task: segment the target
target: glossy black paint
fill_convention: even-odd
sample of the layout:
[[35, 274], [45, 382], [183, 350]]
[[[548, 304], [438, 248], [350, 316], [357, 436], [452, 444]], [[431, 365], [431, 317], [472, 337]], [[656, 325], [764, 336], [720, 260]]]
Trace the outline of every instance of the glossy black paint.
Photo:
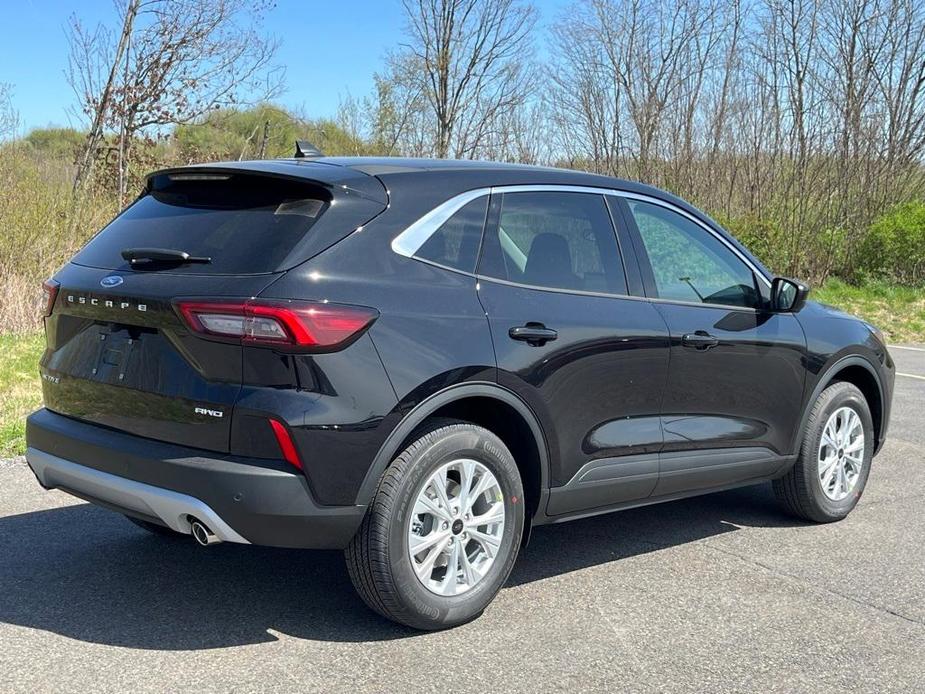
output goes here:
[[[314, 496], [325, 504], [340, 505], [352, 504], [370, 463], [368, 451], [377, 449], [388, 432], [383, 421], [396, 405], [396, 398], [369, 335], [365, 335], [343, 351], [329, 354], [289, 356], [287, 360], [295, 363], [294, 375], [309, 374], [284, 385], [278, 378], [268, 387], [267, 378], [254, 371], [242, 389], [235, 406], [234, 423], [247, 416], [268, 429], [267, 418], [281, 419], [289, 425], [302, 456]], [[247, 347], [244, 361], [252, 366], [259, 361], [273, 363], [275, 356], [272, 349]], [[279, 453], [274, 441], [267, 440], [267, 457], [278, 457]], [[249, 437], [240, 436], [243, 444]]]
[[[137, 272], [118, 273], [68, 264], [54, 277], [61, 284], [52, 316], [46, 319], [47, 348], [40, 362], [45, 405], [53, 411], [145, 437], [227, 453], [232, 410], [241, 387], [241, 346], [205, 340], [190, 335], [170, 302], [179, 293], [201, 296], [245, 296], [258, 294], [272, 277], [185, 276], [180, 280], [172, 274]], [[111, 290], [100, 287], [100, 280], [112, 273], [123, 277], [123, 283]], [[222, 413], [221, 417], [197, 414], [196, 407]]]
[[[794, 413], [801, 410], [805, 382], [803, 330], [795, 315], [760, 311], [658, 302], [653, 304], [668, 325], [671, 337], [669, 378], [662, 411], [666, 451], [749, 445], [764, 446], [781, 455], [788, 453], [797, 423]], [[683, 344], [682, 336], [702, 332], [717, 339], [716, 346], [705, 348]]]
[[[874, 423], [877, 434], [877, 451], [882, 446], [889, 424], [895, 376], [895, 365], [886, 347], [865, 322], [840, 310], [809, 300], [797, 316], [806, 336], [806, 355], [804, 361], [807, 377], [801, 422], [805, 422], [812, 402], [825, 385], [847, 369], [852, 368], [855, 379], [867, 379], [862, 388], [872, 405]], [[791, 447], [798, 446], [799, 430], [797, 430]]]
[[[664, 439], [658, 421], [668, 370], [668, 334], [664, 323], [651, 303], [626, 298], [582, 295], [523, 288], [481, 280], [479, 295], [491, 326], [499, 368], [499, 383], [519, 395], [537, 414], [544, 427], [551, 454], [550, 486], [564, 485], [589, 459], [658, 451]], [[508, 337], [510, 327], [536, 321], [558, 331], [557, 339], [538, 347]], [[644, 497], [652, 490], [638, 489]]]
[[209, 505], [229, 525], [251, 543], [270, 546], [327, 549], [341, 549], [347, 544], [361, 522], [365, 511], [364, 506], [319, 506], [312, 498], [305, 478], [285, 463], [217, 453], [151, 440], [88, 424], [41, 409], [27, 418], [27, 436], [31, 446], [79, 464], [135, 481], [194, 496]]
[[[120, 442], [130, 435], [226, 454], [258, 466], [286, 466], [267, 420], [282, 420], [291, 431], [304, 464], [304, 494], [316, 509], [363, 508], [369, 501], [383, 469], [420, 422], [463, 398], [497, 400], [524, 423], [539, 466], [535, 524], [768, 479], [785, 472], [797, 449], [801, 427], [814, 396], [834, 377], [868, 378], [880, 443], [887, 429], [894, 368], [884, 346], [864, 322], [810, 302], [798, 314], [649, 300], [633, 240], [615, 197], [606, 198], [623, 254], [628, 295], [603, 295], [527, 288], [443, 268], [396, 254], [389, 245], [401, 231], [444, 200], [477, 187], [532, 184], [592, 186], [662, 199], [688, 212], [750, 258], [746, 250], [699, 211], [669, 195], [643, 185], [573, 171], [465, 162], [326, 158], [322, 160], [234, 163], [229, 168], [273, 176], [299, 176], [334, 190], [341, 184], [366, 221], [348, 228], [332, 226], [302, 246], [296, 264], [286, 272], [240, 277], [118, 270], [125, 283], [111, 291], [98, 284], [111, 271], [68, 265], [55, 277], [62, 285], [53, 315], [46, 321], [49, 345], [41, 363], [48, 410], [119, 431]], [[360, 339], [331, 354], [297, 354], [265, 347], [246, 347], [190, 335], [170, 303], [179, 296], [299, 299], [375, 307], [380, 316]], [[61, 300], [69, 295], [146, 302], [144, 316]], [[510, 330], [530, 323], [556, 331], [554, 341], [514, 339]], [[218, 408], [228, 416], [205, 419], [194, 414], [194, 407]], [[683, 337], [704, 332], [715, 344], [689, 344]], [[108, 358], [100, 347], [101, 333], [114, 348]], [[35, 433], [46, 423], [40, 416], [29, 425]], [[57, 436], [80, 435], [79, 430], [58, 431]]]

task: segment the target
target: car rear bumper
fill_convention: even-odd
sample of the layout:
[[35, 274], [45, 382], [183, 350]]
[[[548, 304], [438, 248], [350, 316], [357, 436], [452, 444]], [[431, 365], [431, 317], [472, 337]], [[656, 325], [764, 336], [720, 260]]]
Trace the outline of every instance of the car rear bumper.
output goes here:
[[283, 547], [341, 549], [347, 545], [361, 523], [365, 506], [323, 506], [314, 502], [304, 476], [288, 469], [286, 462], [229, 456], [150, 440], [78, 421], [41, 408], [27, 419], [27, 459], [41, 486], [62, 490], [102, 506], [140, 518], [158, 522], [180, 532], [190, 533], [190, 515], [206, 524], [220, 540]]

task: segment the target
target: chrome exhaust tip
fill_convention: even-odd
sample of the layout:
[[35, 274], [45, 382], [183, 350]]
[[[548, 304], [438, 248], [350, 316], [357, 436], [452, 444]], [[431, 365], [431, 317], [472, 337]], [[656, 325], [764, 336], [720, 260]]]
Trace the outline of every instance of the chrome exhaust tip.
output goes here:
[[190, 518], [191, 533], [196, 542], [202, 546], [206, 546], [222, 542], [207, 526], [197, 519]]

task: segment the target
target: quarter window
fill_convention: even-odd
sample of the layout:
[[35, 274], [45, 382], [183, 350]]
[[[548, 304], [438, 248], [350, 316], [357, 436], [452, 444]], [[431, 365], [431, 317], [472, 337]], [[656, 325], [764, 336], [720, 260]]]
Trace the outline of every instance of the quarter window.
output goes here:
[[626, 294], [626, 282], [615, 234], [609, 214], [602, 196], [588, 193], [528, 192], [503, 194], [498, 225], [486, 237], [480, 274], [526, 285], [557, 289]]
[[635, 200], [627, 200], [647, 254], [659, 298], [675, 300], [757, 308], [761, 302], [760, 295], [756, 287], [754, 274], [747, 265], [716, 237], [685, 217], [662, 206]]
[[461, 208], [432, 234], [416, 253], [416, 257], [428, 260], [443, 266], [471, 273], [475, 270], [487, 210], [488, 196], [483, 196], [469, 202]]

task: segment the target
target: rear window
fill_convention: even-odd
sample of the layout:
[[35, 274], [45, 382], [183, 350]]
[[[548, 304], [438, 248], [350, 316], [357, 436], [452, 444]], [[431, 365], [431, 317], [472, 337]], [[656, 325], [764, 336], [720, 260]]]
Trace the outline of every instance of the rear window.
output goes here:
[[122, 250], [134, 248], [155, 248], [182, 251], [192, 256], [207, 257], [212, 261], [204, 264], [158, 266], [151, 269], [202, 274], [251, 274], [278, 271], [287, 257], [306, 235], [329, 206], [323, 189], [297, 181], [259, 176], [202, 174], [157, 175], [146, 194], [120, 214], [82, 249], [73, 260], [77, 264], [108, 269], [128, 268], [129, 264], [122, 256]]

